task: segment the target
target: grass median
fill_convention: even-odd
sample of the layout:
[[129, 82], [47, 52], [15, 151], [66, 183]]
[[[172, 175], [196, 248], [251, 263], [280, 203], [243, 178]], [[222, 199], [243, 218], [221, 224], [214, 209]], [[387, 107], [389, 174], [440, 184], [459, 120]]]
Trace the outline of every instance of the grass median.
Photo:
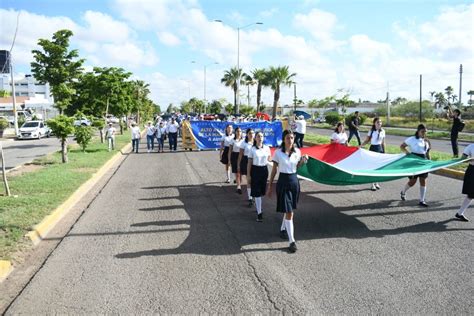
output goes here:
[[[305, 134], [304, 140], [316, 144], [326, 144], [330, 143], [330, 136], [325, 136], [313, 134]], [[444, 160], [452, 160], [452, 155], [443, 152], [431, 151], [431, 159], [435, 161]], [[401, 153], [400, 147], [393, 145], [386, 145], [386, 153], [393, 154], [397, 154]], [[448, 168], [454, 170], [461, 171], [465, 171], [469, 163], [461, 163]], [[352, 139], [350, 143], [351, 146], [357, 146], [358, 144], [356, 140]], [[364, 146], [367, 148], [370, 146]]]
[[13, 173], [7, 175], [12, 197], [0, 196], [0, 259], [11, 260], [13, 253], [29, 245], [24, 235], [35, 225], [42, 221], [44, 217], [48, 215], [68, 198], [102, 166], [123, 147], [130, 142], [130, 133], [126, 130], [123, 135], [116, 135], [116, 150], [111, 152], [107, 151], [107, 143], [102, 144], [98, 138], [94, 138], [84, 154], [78, 146], [72, 145], [68, 155], [70, 161], [65, 164], [61, 163], [61, 153], [58, 152], [36, 160], [29, 166], [31, 172], [21, 173], [21, 168], [17, 175]]

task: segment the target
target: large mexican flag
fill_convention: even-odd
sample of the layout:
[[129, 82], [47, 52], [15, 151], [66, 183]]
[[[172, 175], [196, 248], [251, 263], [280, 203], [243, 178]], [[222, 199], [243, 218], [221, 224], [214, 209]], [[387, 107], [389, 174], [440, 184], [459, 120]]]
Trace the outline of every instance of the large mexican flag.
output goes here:
[[377, 153], [355, 147], [349, 147], [338, 144], [328, 144], [302, 148], [302, 154], [307, 154], [310, 158], [307, 164], [298, 169], [298, 175], [305, 178], [321, 183], [332, 185], [349, 185], [389, 181], [433, 171], [460, 163], [468, 159], [457, 159], [445, 161], [434, 161], [423, 159], [415, 155], [395, 154], [385, 154]]

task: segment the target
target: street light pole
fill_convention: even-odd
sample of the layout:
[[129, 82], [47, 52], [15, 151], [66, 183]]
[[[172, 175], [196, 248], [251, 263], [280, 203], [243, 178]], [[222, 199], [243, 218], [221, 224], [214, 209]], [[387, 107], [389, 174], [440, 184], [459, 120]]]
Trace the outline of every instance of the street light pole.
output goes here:
[[[204, 112], [206, 112], [206, 85], [207, 67], [211, 65], [218, 64], [220, 64], [217, 62], [211, 62], [213, 63], [205, 64], [203, 66], [203, 88]], [[191, 63], [197, 64], [197, 62], [195, 61], [191, 61]]]

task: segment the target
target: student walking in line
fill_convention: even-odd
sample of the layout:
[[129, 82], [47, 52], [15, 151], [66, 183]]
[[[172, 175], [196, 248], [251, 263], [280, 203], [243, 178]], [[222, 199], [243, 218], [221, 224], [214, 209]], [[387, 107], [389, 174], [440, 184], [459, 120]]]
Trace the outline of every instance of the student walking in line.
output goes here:
[[155, 134], [156, 130], [151, 121], [150, 120], [147, 124], [146, 128], [147, 146], [147, 152], [150, 153], [150, 151], [154, 150], [154, 144]]
[[[382, 121], [377, 117], [373, 119], [373, 124], [371, 128], [368, 133], [366, 140], [362, 144], [360, 147], [366, 146], [365, 145], [370, 142], [369, 150], [374, 152], [381, 153], [385, 153], [385, 131], [382, 127]], [[371, 191], [375, 191], [380, 189], [379, 183], [372, 183]]]
[[114, 128], [112, 123], [108, 123], [108, 128], [106, 132], [106, 136], [108, 141], [108, 151], [115, 150], [115, 139], [116, 129]]
[[138, 153], [138, 149], [141, 136], [139, 127], [137, 125], [134, 121], [131, 125], [132, 126], [131, 130], [132, 144], [132, 152]]
[[450, 137], [452, 148], [453, 153], [453, 157], [458, 158], [459, 154], [458, 142], [458, 138], [459, 132], [463, 131], [464, 125], [464, 124], [461, 119], [461, 110], [457, 109], [452, 110], [450, 106], [448, 106], [448, 118], [450, 118], [453, 120], [453, 124], [452, 124]]
[[471, 202], [474, 197], [474, 144], [469, 144], [464, 150], [463, 154], [463, 158], [471, 158], [467, 169], [464, 176], [464, 180], [462, 189], [462, 193], [466, 195], [465, 199], [463, 201], [459, 210], [455, 215], [455, 217], [462, 221], [468, 222], [469, 220], [464, 214], [466, 210], [469, 206]]
[[169, 139], [169, 143], [170, 151], [176, 151], [177, 149], [177, 141], [179, 125], [175, 120], [175, 118], [172, 118], [170, 123], [167, 126], [167, 132]]
[[253, 204], [253, 200], [251, 194], [251, 189], [248, 180], [247, 168], [248, 160], [248, 156], [252, 147], [254, 143], [255, 133], [250, 127], [246, 131], [246, 135], [244, 140], [241, 144], [240, 149], [238, 161], [238, 171], [241, 176], [246, 176], [247, 182], [247, 190], [248, 204], [250, 208]]
[[353, 136], [355, 135], [357, 139], [359, 147], [361, 144], [361, 143], [359, 131], [359, 127], [361, 120], [359, 115], [359, 111], [355, 111], [354, 115], [351, 120], [349, 124], [349, 133], [348, 144], [349, 144]]
[[297, 175], [297, 170], [302, 164], [306, 163], [308, 159], [307, 155], [302, 156], [300, 150], [295, 147], [294, 134], [289, 130], [283, 131], [283, 141], [280, 147], [275, 152], [272, 159], [273, 165], [268, 188], [268, 197], [271, 197], [273, 181], [278, 171], [279, 173], [276, 189], [277, 201], [277, 212], [284, 213], [280, 230], [280, 237], [289, 239], [289, 252], [294, 253], [297, 249], [294, 234], [294, 224], [293, 226], [294, 211], [296, 210], [300, 192], [300, 187]]
[[222, 137], [220, 150], [219, 152], [220, 162], [225, 165], [226, 179], [225, 183], [230, 183], [229, 155], [229, 147], [231, 142], [234, 137], [233, 133], [233, 129], [232, 125], [227, 125], [225, 129], [225, 135]]
[[241, 174], [239, 173], [238, 166], [238, 161], [240, 149], [241, 144], [243, 143], [243, 139], [241, 129], [240, 127], [237, 127], [234, 132], [235, 134], [229, 145], [229, 158], [228, 158], [231, 163], [232, 174], [233, 173], [236, 180], [237, 188], [236, 192], [240, 194], [242, 194], [241, 185]]
[[265, 196], [268, 177], [268, 170], [267, 165], [271, 160], [271, 152], [269, 147], [263, 144], [264, 136], [262, 132], [258, 131], [256, 134], [254, 144], [251, 149], [248, 156], [247, 175], [247, 180], [250, 184], [251, 188], [251, 195], [255, 200], [257, 215], [257, 222], [263, 222], [262, 197]]
[[[400, 146], [401, 150], [407, 154], [411, 153], [420, 157], [424, 159], [430, 159], [430, 152], [431, 146], [429, 141], [426, 137], [426, 128], [424, 124], [419, 124], [416, 131], [415, 135], [408, 138]], [[413, 186], [419, 178], [420, 186], [420, 198], [419, 205], [423, 207], [429, 207], [425, 200], [426, 194], [426, 180], [428, 176], [428, 173], [418, 175], [409, 177], [409, 181], [402, 190], [400, 194], [402, 200], [404, 201], [406, 198], [406, 194], [407, 190]], [[410, 151], [407, 150], [409, 147]]]
[[348, 138], [346, 133], [345, 130], [344, 124], [342, 122], [338, 122], [333, 134], [331, 136], [331, 143], [337, 143], [343, 145], [347, 145]]
[[156, 130], [156, 131], [155, 135], [157, 139], [158, 147], [158, 152], [164, 152], [164, 143], [166, 135], [166, 127], [164, 127], [164, 125], [163, 121], [160, 121], [158, 125], [157, 123]]

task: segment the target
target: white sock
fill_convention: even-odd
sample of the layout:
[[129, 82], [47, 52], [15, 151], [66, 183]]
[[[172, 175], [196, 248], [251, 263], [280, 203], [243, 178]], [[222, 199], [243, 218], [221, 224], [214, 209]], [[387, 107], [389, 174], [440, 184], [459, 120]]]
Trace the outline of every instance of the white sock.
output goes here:
[[457, 215], [463, 215], [466, 210], [469, 206], [472, 200], [467, 195], [462, 203], [460, 208], [457, 213], [459, 214]]
[[258, 215], [259, 214], [263, 213], [262, 212], [261, 207], [262, 209], [262, 198], [260, 197], [255, 197], [255, 203]]
[[402, 191], [404, 195], [406, 192], [407, 192], [410, 187], [407, 183]]
[[426, 186], [420, 186], [420, 202], [424, 202], [425, 201], [426, 191]]
[[231, 175], [231, 171], [229, 168], [227, 171], [226, 169], [227, 180], [231, 181], [230, 180]]
[[285, 215], [283, 215], [282, 223], [280, 231], [281, 230], [282, 231], [286, 230], [285, 219]]
[[247, 188], [248, 200], [251, 200], [252, 199], [251, 194], [251, 188]]
[[285, 223], [286, 229], [288, 236], [290, 245], [293, 242], [295, 242], [294, 235], [294, 231], [293, 220], [286, 220], [285, 218]]

